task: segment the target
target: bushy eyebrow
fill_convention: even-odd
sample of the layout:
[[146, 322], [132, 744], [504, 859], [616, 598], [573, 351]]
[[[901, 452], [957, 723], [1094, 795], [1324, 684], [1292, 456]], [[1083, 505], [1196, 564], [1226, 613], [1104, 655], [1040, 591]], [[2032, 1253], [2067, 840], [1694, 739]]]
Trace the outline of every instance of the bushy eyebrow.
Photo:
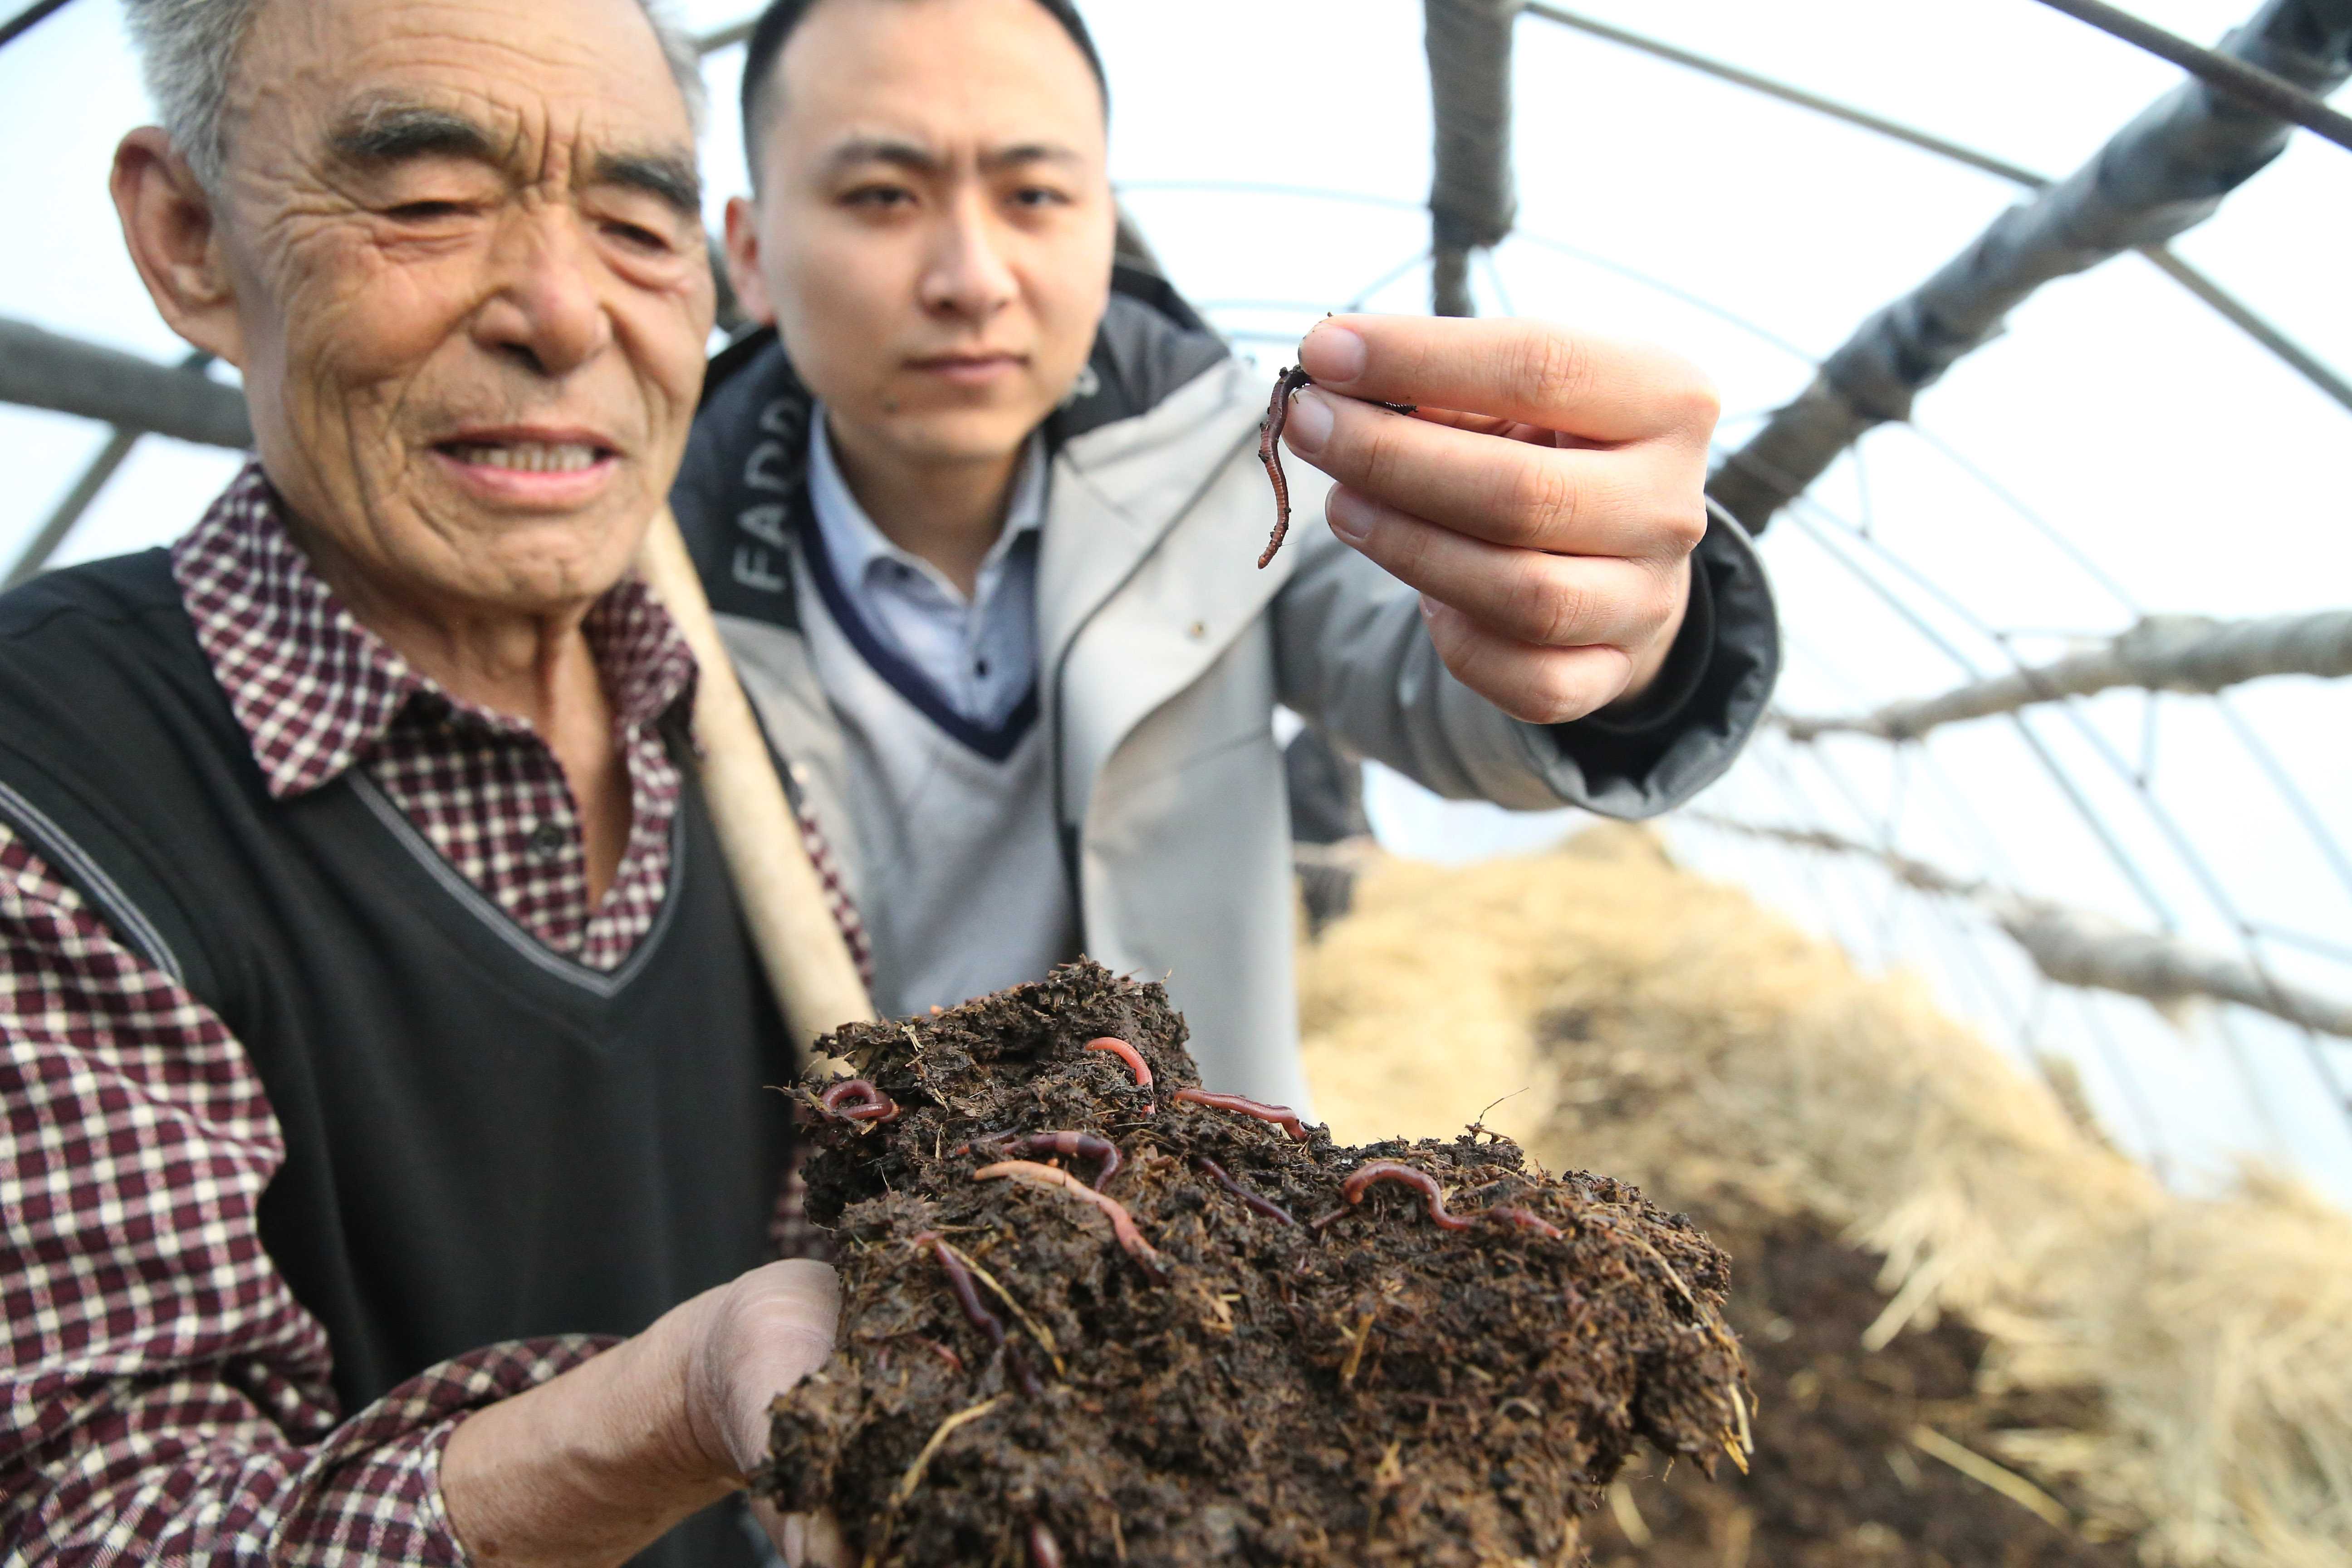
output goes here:
[[[357, 107], [332, 132], [330, 142], [340, 157], [355, 164], [378, 166], [427, 157], [458, 158], [501, 169], [512, 161], [488, 130], [463, 114], [433, 106], [378, 100]], [[590, 184], [630, 188], [654, 196], [685, 218], [698, 218], [702, 195], [700, 176], [690, 155], [657, 150], [602, 153], [590, 164]]]
[[357, 107], [338, 124], [329, 140], [337, 153], [349, 162], [362, 164], [383, 164], [431, 156], [455, 157], [492, 163], [500, 162], [496, 145], [487, 130], [461, 114], [434, 107], [377, 100]]
[[610, 153], [599, 156], [593, 166], [592, 183], [634, 189], [657, 198], [685, 219], [698, 219], [702, 202], [702, 184], [698, 169], [689, 158], [665, 153]]

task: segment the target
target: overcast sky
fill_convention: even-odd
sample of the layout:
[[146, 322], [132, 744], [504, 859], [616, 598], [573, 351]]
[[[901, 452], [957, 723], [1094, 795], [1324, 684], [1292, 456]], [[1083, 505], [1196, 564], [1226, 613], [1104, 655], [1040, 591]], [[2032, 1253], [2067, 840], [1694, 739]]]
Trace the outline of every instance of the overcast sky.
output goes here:
[[[2047, 289], [1918, 404], [1916, 427], [1883, 430], [1816, 489], [1820, 512], [1776, 523], [1765, 542], [1793, 645], [1781, 700], [1791, 710], [1834, 711], [1934, 690], [2008, 657], [1970, 621], [2023, 635], [2011, 646], [2030, 658], [2127, 624], [2135, 607], [2246, 616], [2342, 605], [2352, 574], [2345, 468], [2352, 418], [2135, 257]], [[1529, 17], [1518, 25], [1517, 92], [1521, 228], [1478, 277], [1481, 304], [1669, 343], [1716, 376], [1734, 444], [1869, 312], [1926, 278], [2016, 196], [2007, 184]], [[1087, 5], [1113, 79], [1115, 175], [1177, 282], [1271, 370], [1314, 316], [1342, 304], [1423, 310], [1430, 118], [1416, 0], [1096, 0]], [[2336, 943], [2268, 948], [2282, 974], [2352, 993], [2352, 883], [2212, 703], [2114, 696], [2032, 733], [1993, 721], [1948, 732], [1905, 763], [1857, 742], [1815, 757], [1768, 746], [1705, 803], [1754, 821], [1819, 820], [2000, 881], [2228, 948], [2242, 919]], [[1811, 866], [1681, 828], [1676, 848], [1878, 963], [1916, 967], [2005, 1044], [2024, 1036], [2077, 1058], [2117, 1135], [2190, 1178], [2244, 1149], [2284, 1162], [2352, 1197], [2352, 1142], [2323, 1088], [2311, 1043], [2248, 1015], [2167, 1026], [2140, 1005], [2042, 994], [2002, 941], [1844, 866]], [[2074, 168], [2179, 74], [2029, 0], [1590, 0], [1586, 10], [2056, 175]], [[81, 0], [0, 55], [0, 197], [18, 243], [0, 248], [0, 311], [162, 358], [179, 354], [124, 260], [103, 183], [114, 139], [147, 116], [112, 0]], [[2352, 373], [2352, 154], [2306, 135], [2176, 248], [2341, 372]], [[2287, 679], [2242, 691], [2234, 711], [2338, 842], [2352, 837], [2352, 694]], [[85, 559], [168, 539], [192, 521], [235, 460], [150, 439], [74, 535], [64, 559]], [[0, 408], [0, 560], [45, 515], [103, 438], [80, 421]], [[1383, 780], [1375, 805], [1390, 842], [1413, 853], [1464, 858], [1543, 841], [1564, 825], [1449, 806]], [[2137, 12], [2195, 39], [2215, 41], [2253, 0], [2134, 0]], [[739, 137], [722, 111], [705, 148], [714, 204], [742, 184]], [[745, 6], [699, 0], [683, 8], [698, 27], [737, 20]], [[732, 100], [740, 50], [709, 62], [714, 101]], [[2032, 511], [2098, 570], [2079, 567], [2018, 510]], [[2323, 1044], [2346, 1076], [2352, 1048]]]

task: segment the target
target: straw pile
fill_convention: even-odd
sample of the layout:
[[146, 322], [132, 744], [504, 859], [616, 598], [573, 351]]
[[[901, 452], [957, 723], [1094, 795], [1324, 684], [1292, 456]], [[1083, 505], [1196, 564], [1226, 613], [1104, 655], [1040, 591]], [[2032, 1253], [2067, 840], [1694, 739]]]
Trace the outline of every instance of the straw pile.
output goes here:
[[1807, 1215], [1882, 1257], [1885, 1307], [1862, 1337], [1867, 1348], [1956, 1312], [1990, 1338], [1979, 1389], [2095, 1391], [2078, 1419], [1994, 1434], [1995, 1457], [2067, 1498], [2074, 1525], [2094, 1538], [2132, 1532], [2149, 1563], [2315, 1568], [2352, 1561], [2352, 1219], [2284, 1183], [2252, 1176], [2211, 1201], [2171, 1196], [2053, 1092], [1937, 1009], [1917, 984], [1860, 976], [1841, 953], [1763, 911], [1743, 894], [1678, 871], [1648, 834], [1613, 826], [1589, 830], [1552, 855], [1456, 870], [1376, 860], [1362, 878], [1352, 911], [1301, 952], [1302, 1008], [1318, 1110], [1341, 1141], [1441, 1133], [1481, 1118], [1546, 1161], [1626, 1177], [1664, 1205], [1726, 1216]]

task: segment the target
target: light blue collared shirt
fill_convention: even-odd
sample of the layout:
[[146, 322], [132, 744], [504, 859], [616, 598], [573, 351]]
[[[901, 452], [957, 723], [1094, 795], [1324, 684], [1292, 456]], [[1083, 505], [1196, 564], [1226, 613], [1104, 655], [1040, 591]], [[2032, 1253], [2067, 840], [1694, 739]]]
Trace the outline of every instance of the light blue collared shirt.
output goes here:
[[1038, 663], [1035, 616], [1037, 542], [1045, 508], [1048, 468], [1042, 435], [1032, 435], [1015, 478], [1003, 529], [984, 558], [970, 600], [935, 566], [890, 542], [868, 516], [847, 487], [830, 447], [822, 405], [814, 410], [808, 476], [812, 510], [834, 569], [870, 631], [929, 678], [952, 710], [974, 724], [992, 727], [1003, 722], [1031, 688]]

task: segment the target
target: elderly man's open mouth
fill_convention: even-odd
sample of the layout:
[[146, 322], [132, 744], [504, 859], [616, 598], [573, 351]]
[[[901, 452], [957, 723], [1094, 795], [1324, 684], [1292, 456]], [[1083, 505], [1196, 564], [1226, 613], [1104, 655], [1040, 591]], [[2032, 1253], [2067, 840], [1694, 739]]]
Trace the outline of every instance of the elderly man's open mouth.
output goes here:
[[596, 497], [612, 482], [622, 455], [618, 445], [599, 432], [575, 427], [507, 426], [468, 429], [435, 444], [431, 449], [437, 461], [466, 489], [487, 500], [556, 509], [574, 506]]

